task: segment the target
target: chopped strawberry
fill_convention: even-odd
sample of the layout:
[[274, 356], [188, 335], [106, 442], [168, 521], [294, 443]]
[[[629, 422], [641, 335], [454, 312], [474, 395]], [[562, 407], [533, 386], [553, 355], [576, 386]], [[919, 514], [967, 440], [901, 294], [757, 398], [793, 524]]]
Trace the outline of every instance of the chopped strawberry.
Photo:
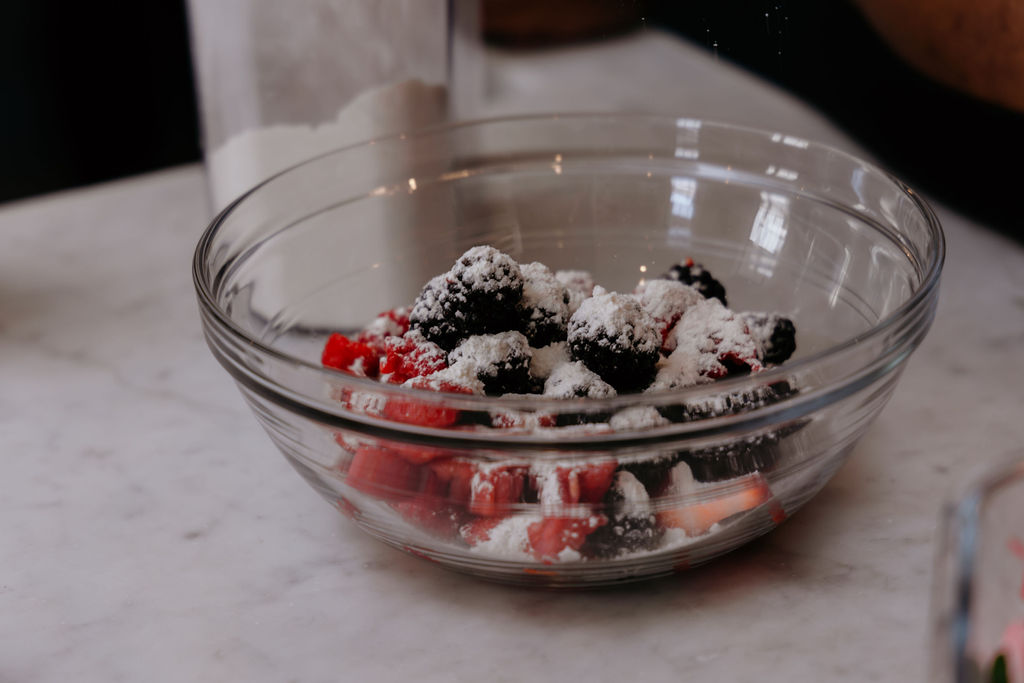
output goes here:
[[389, 440], [381, 441], [381, 445], [393, 451], [410, 463], [414, 465], [420, 465], [425, 464], [439, 458], [448, 457], [452, 454], [450, 450], [429, 446], [417, 445]]
[[555, 561], [564, 550], [578, 551], [589, 534], [608, 522], [604, 515], [591, 515], [583, 518], [548, 517], [530, 525], [527, 530], [531, 553], [539, 560], [546, 562]]
[[[704, 534], [715, 524], [731, 516], [754, 508], [773, 500], [773, 494], [762, 476], [756, 473], [740, 478], [732, 487], [733, 491], [702, 503], [694, 503], [663, 511], [657, 514], [658, 521], [664, 526], [682, 529], [690, 536], [698, 536]], [[784, 519], [784, 513], [779, 517], [780, 506], [772, 506], [769, 511], [774, 521]]]
[[385, 341], [391, 337], [401, 337], [409, 330], [409, 307], [400, 307], [380, 314], [357, 335], [357, 341], [365, 343], [379, 350], [383, 354]]
[[570, 505], [580, 503], [596, 504], [601, 502], [611, 485], [617, 465], [616, 461], [611, 460], [596, 463], [571, 466], [558, 466], [553, 469], [545, 468], [536, 468], [531, 472], [533, 484], [538, 493], [538, 497], [541, 503]]
[[[399, 422], [434, 427], [449, 427], [456, 423], [460, 412], [456, 409], [423, 402], [413, 399], [390, 399], [384, 407], [383, 412], [384, 417]], [[449, 382], [442, 382], [436, 383], [424, 381], [420, 378], [414, 378], [409, 385], [414, 388], [429, 389], [444, 392], [469, 394], [473, 391], [464, 386]]]
[[575, 468], [579, 492], [576, 501], [584, 503], [597, 503], [601, 502], [612, 483], [617, 465], [616, 461], [612, 460], [587, 465]]
[[401, 384], [412, 378], [430, 375], [447, 367], [447, 353], [437, 345], [427, 340], [416, 330], [401, 337], [388, 337], [384, 343], [384, 355], [379, 362], [379, 371], [390, 383]]
[[411, 491], [419, 491], [420, 470], [392, 451], [387, 449], [371, 446], [361, 446], [354, 454], [348, 468], [346, 482], [353, 487], [364, 492], [384, 497], [393, 497], [407, 494]]
[[471, 491], [469, 505], [469, 511], [474, 514], [489, 517], [507, 515], [509, 505], [521, 502], [523, 494], [527, 471], [525, 466], [490, 466], [478, 469], [471, 480]]
[[490, 540], [490, 533], [495, 527], [506, 519], [505, 517], [477, 517], [459, 527], [459, 534], [471, 547]]
[[446, 493], [447, 499], [454, 503], [467, 504], [472, 496], [472, 482], [474, 471], [474, 465], [467, 461], [446, 458], [432, 461], [427, 467], [438, 480], [447, 486]]
[[454, 539], [458, 534], [466, 513], [453, 505], [439, 504], [437, 500], [425, 495], [394, 503], [393, 508], [401, 514], [404, 519], [418, 527], [434, 535], [447, 539]]
[[341, 370], [354, 375], [373, 377], [377, 375], [379, 364], [379, 353], [368, 344], [352, 340], [339, 333], [332, 333], [325, 344], [322, 354], [321, 361], [324, 366]]

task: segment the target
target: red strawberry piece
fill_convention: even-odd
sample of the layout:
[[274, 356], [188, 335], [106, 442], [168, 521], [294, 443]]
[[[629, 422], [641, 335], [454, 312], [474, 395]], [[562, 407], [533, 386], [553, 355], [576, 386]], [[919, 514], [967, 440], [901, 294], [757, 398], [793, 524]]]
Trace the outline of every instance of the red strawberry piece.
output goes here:
[[403, 337], [388, 337], [384, 343], [384, 355], [379, 362], [379, 372], [391, 383], [401, 384], [412, 378], [430, 375], [447, 367], [447, 353], [435, 344], [426, 340], [419, 332], [412, 332]]
[[361, 446], [355, 453], [348, 468], [346, 482], [354, 488], [370, 494], [391, 498], [406, 495], [411, 491], [418, 491], [421, 473], [418, 468], [390, 450], [372, 446]]
[[381, 445], [391, 450], [412, 464], [417, 465], [425, 464], [439, 458], [450, 457], [452, 451], [436, 447], [411, 444], [389, 440], [381, 441]]
[[457, 536], [464, 521], [465, 513], [452, 505], [439, 504], [436, 499], [422, 496], [394, 503], [392, 507], [408, 522], [436, 536], [447, 539], [452, 539]]
[[[457, 409], [419, 401], [412, 399], [390, 399], [384, 407], [383, 412], [384, 417], [399, 422], [434, 427], [449, 427], [456, 423], [460, 414]], [[439, 382], [417, 381], [423, 378], [414, 378], [409, 385], [415, 388], [421, 388], [452, 393], [471, 394], [472, 390], [464, 386], [448, 382]]]
[[324, 366], [341, 370], [355, 375], [372, 377], [377, 375], [379, 364], [379, 353], [368, 344], [352, 340], [339, 333], [334, 333], [329, 336], [323, 350], [321, 360]]
[[446, 492], [447, 499], [454, 503], [466, 504], [470, 500], [472, 491], [472, 480], [474, 472], [474, 467], [470, 462], [453, 459], [439, 459], [431, 462], [428, 467], [434, 477], [447, 487]]
[[522, 499], [527, 472], [527, 468], [522, 466], [487, 466], [476, 471], [472, 479], [469, 506], [469, 511], [476, 515], [492, 517], [507, 515], [509, 511], [508, 506], [520, 502]]
[[601, 502], [612, 483], [617, 465], [616, 461], [612, 460], [603, 462], [591, 464], [576, 468], [578, 492], [576, 499], [579, 502], [596, 504]]
[[506, 518], [504, 517], [477, 517], [462, 525], [459, 530], [459, 534], [471, 547], [490, 540], [491, 531]]
[[590, 533], [607, 523], [607, 519], [601, 515], [591, 515], [583, 518], [549, 517], [529, 525], [527, 532], [531, 552], [539, 561], [550, 562], [558, 558], [559, 554], [566, 550], [578, 551]]
[[409, 330], [409, 307], [400, 307], [380, 314], [357, 335], [357, 341], [371, 345], [383, 353], [385, 341], [391, 337], [401, 337]]
[[[665, 510], [657, 514], [658, 521], [664, 526], [682, 529], [691, 537], [707, 533], [713, 525], [733, 515], [756, 508], [763, 504], [773, 501], [773, 494], [767, 483], [760, 474], [756, 473], [739, 478], [730, 488], [730, 492], [702, 502], [696, 502]], [[774, 523], [781, 523], [785, 514], [780, 505], [772, 505], [768, 509]]]
[[538, 497], [542, 504], [574, 504], [581, 503], [596, 504], [601, 502], [611, 485], [617, 465], [616, 461], [610, 460], [591, 464], [556, 467], [552, 470], [533, 472], [534, 487], [538, 492]]

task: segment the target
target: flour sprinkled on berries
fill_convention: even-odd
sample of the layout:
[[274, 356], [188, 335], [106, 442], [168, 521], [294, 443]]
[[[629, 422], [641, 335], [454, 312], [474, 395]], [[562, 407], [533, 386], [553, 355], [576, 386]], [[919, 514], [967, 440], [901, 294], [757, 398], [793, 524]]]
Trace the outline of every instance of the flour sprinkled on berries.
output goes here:
[[571, 357], [581, 362], [620, 392], [641, 390], [649, 384], [654, 375], [661, 345], [661, 337], [655, 320], [646, 312], [635, 298], [625, 294], [610, 293], [594, 296], [584, 301], [569, 322], [568, 340]]
[[580, 361], [570, 361], [554, 368], [545, 382], [543, 392], [544, 396], [559, 398], [605, 398], [615, 396], [617, 391]]
[[533, 262], [521, 266], [524, 283], [519, 309], [522, 330], [533, 347], [543, 347], [555, 342], [565, 340], [569, 315], [569, 295], [566, 288], [548, 267], [538, 262]]
[[[509, 440], [550, 434], [552, 439], [608, 437], [621, 441], [673, 433], [673, 425], [746, 412], [785, 399], [797, 391], [785, 381], [772, 380], [714, 393], [678, 391], [737, 374], [754, 374], [788, 359], [795, 350], [795, 325], [780, 313], [736, 313], [725, 306], [725, 287], [691, 259], [672, 267], [663, 279], [642, 281], [629, 293], [610, 292], [585, 271], [553, 271], [539, 262], [522, 263], [490, 246], [475, 246], [458, 258], [450, 269], [427, 282], [411, 306], [387, 310], [355, 334], [332, 333], [323, 347], [322, 365], [359, 378], [359, 386], [332, 388], [331, 397], [356, 416], [429, 430], [459, 430], [487, 438], [497, 432]], [[370, 438], [354, 446], [351, 438], [336, 439], [346, 454], [337, 465], [347, 484], [367, 495], [380, 490], [377, 502], [396, 513], [396, 521], [486, 558], [545, 564], [629, 558], [683, 547], [727, 525], [739, 514], [767, 504], [774, 496], [761, 474], [781, 466], [779, 442], [790, 433], [779, 430], [686, 451], [678, 444], [613, 450], [619, 460], [603, 452], [564, 459], [530, 451], [486, 461], [461, 454], [457, 448]], [[479, 410], [471, 407], [480, 400], [418, 399], [422, 392], [496, 397]], [[648, 405], [616, 407], [616, 395], [646, 392]], [[717, 482], [727, 482], [733, 492], [703, 502], [698, 498]], [[370, 381], [403, 386], [374, 393]], [[559, 409], [552, 398], [577, 401]]]
[[508, 331], [495, 334], [470, 336], [466, 339], [448, 355], [449, 366], [465, 365], [471, 368], [483, 385], [486, 393], [492, 395], [527, 393], [530, 387], [530, 363], [532, 351], [525, 336], [517, 331]]

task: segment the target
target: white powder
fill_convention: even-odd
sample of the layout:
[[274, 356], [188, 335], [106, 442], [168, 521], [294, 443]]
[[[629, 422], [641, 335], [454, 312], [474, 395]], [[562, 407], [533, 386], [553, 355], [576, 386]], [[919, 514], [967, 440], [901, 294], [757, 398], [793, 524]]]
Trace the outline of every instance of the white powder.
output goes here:
[[757, 354], [757, 343], [751, 335], [743, 319], [716, 299], [704, 299], [698, 304], [688, 309], [683, 315], [676, 326], [673, 335], [676, 345], [694, 349], [703, 353], [715, 353], [719, 355], [731, 352], [745, 358], [754, 358]]
[[570, 319], [568, 334], [570, 346], [576, 339], [589, 340], [623, 349], [635, 349], [640, 353], [651, 353], [661, 348], [661, 337], [655, 321], [634, 297], [625, 294], [608, 293], [594, 296], [584, 301]]
[[548, 379], [555, 367], [570, 362], [569, 352], [566, 342], [556, 342], [547, 346], [533, 349], [530, 367], [530, 374], [537, 379]]
[[522, 274], [518, 263], [509, 256], [490, 246], [475, 246], [466, 251], [456, 262], [449, 274], [450, 277], [457, 279], [471, 289], [497, 294], [501, 290], [507, 290], [522, 284]]
[[592, 296], [595, 284], [593, 277], [588, 271], [578, 270], [559, 270], [554, 273], [556, 279], [565, 286], [569, 298], [568, 305], [568, 310], [570, 317], [584, 300]]
[[[388, 313], [383, 313], [368, 324], [359, 335], [360, 340], [367, 339], [383, 339], [394, 336], [401, 336], [405, 331], [402, 326]], [[392, 312], [395, 317], [407, 317], [410, 309], [407, 307], [401, 307]]]
[[476, 372], [476, 376], [494, 376], [502, 366], [522, 363], [524, 358], [527, 367], [532, 356], [532, 351], [525, 336], [520, 332], [508, 331], [489, 335], [476, 335], [466, 338], [449, 354], [448, 359], [451, 366], [462, 364], [467, 366]]
[[464, 301], [464, 297], [457, 293], [449, 291], [447, 284], [449, 273], [445, 273], [431, 278], [422, 289], [416, 299], [410, 311], [410, 322], [436, 321], [443, 319], [444, 315], [442, 293], [448, 292], [449, 295], [458, 296]]
[[644, 391], [647, 393], [688, 387], [708, 381], [706, 374], [719, 364], [714, 354], [700, 353], [681, 345], [668, 356], [659, 360], [657, 373], [653, 383]]
[[580, 397], [599, 398], [605, 398], [615, 396], [616, 392], [614, 388], [602, 380], [598, 375], [587, 368], [581, 361], [565, 362], [557, 366], [552, 370], [544, 386], [543, 395], [556, 398], [576, 398]]
[[363, 92], [339, 110], [335, 118], [318, 125], [294, 125], [284, 124], [248, 129], [233, 136], [209, 153], [206, 160], [214, 208], [219, 210], [260, 182], [281, 171], [328, 151], [390, 133], [410, 130], [443, 121], [446, 115], [447, 91], [444, 86], [431, 86], [417, 80], [407, 80]]
[[655, 319], [659, 332], [663, 339], [687, 309], [705, 300], [697, 289], [678, 281], [663, 279], [657, 279], [643, 282], [637, 289], [635, 295], [645, 310]]
[[557, 314], [563, 319], [567, 321], [568, 317], [567, 289], [565, 285], [558, 280], [553, 272], [545, 265], [539, 262], [533, 262], [519, 266], [524, 280], [524, 285], [522, 303], [527, 305]]
[[386, 398], [379, 394], [359, 391], [354, 391], [349, 394], [346, 403], [347, 407], [354, 412], [374, 416], [379, 416], [383, 414], [384, 407], [386, 403]]
[[419, 388], [431, 387], [439, 391], [443, 383], [449, 383], [469, 389], [474, 394], [481, 395], [485, 394], [484, 385], [478, 377], [474, 365], [467, 363], [458, 363], [424, 377], [415, 377], [405, 382], [403, 386], [412, 386]]
[[671, 423], [654, 408], [649, 406], [637, 406], [624, 409], [614, 414], [609, 420], [609, 424], [612, 429], [618, 431], [628, 431], [648, 429]]
[[616, 517], [620, 519], [624, 516], [638, 518], [646, 517], [652, 514], [649, 495], [642, 483], [631, 473], [623, 470], [616, 473], [612, 488], [622, 499], [616, 510]]
[[[528, 535], [528, 529], [530, 525], [541, 521], [543, 517], [539, 515], [513, 515], [504, 519], [489, 531], [487, 539], [472, 545], [470, 551], [476, 553], [506, 559], [529, 562], [533, 562], [535, 558], [529, 552], [530, 545]], [[468, 527], [464, 527], [459, 531], [465, 536]]]

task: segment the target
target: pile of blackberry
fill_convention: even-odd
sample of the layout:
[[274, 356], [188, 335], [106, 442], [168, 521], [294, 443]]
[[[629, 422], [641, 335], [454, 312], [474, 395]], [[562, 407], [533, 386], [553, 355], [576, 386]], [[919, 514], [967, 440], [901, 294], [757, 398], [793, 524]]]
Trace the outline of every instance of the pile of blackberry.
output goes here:
[[[450, 360], [468, 357], [467, 340], [516, 331], [524, 336], [528, 346], [518, 345], [512, 357], [481, 360], [479, 377], [487, 394], [544, 392], [544, 383], [529, 377], [530, 350], [566, 341], [570, 362], [578, 362], [619, 393], [642, 392], [652, 382], [662, 356], [661, 333], [656, 322], [633, 295], [603, 292], [584, 298], [570, 316], [570, 300], [574, 294], [566, 286], [567, 279], [539, 263], [519, 264], [510, 256], [490, 246], [476, 246], [461, 255], [451, 270], [430, 280], [418, 296], [409, 315], [410, 327], [452, 355]], [[776, 314], [749, 313], [743, 318], [760, 344], [766, 363], [782, 363], [795, 350], [795, 328], [791, 321]], [[694, 287], [706, 299], [718, 299], [724, 306], [727, 300], [724, 286], [704, 267], [689, 260], [671, 267], [662, 277]], [[698, 413], [668, 415], [673, 420], [693, 419]], [[732, 373], [734, 367], [726, 362], [726, 369]], [[552, 394], [565, 395], [560, 387]], [[483, 349], [483, 345], [471, 344], [474, 348]], [[746, 370], [741, 364], [735, 372]]]

